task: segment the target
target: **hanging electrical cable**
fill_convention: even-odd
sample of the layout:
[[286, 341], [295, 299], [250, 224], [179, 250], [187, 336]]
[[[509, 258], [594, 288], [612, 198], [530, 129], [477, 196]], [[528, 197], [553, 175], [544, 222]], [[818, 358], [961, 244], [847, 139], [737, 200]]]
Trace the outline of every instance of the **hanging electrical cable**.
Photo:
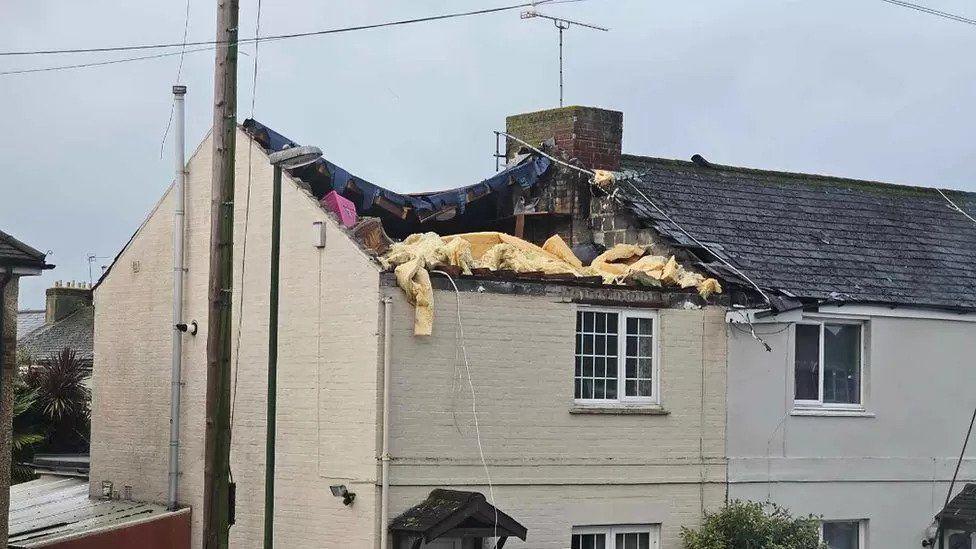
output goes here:
[[[236, 41], [237, 45], [266, 41], [299, 38], [357, 31], [427, 22], [495, 13], [546, 4], [554, 0], [539, 0], [539, 1], [461, 12], [362, 25], [305, 32], [273, 35], [242, 39]], [[183, 42], [80, 48], [38, 50], [0, 51], [0, 56], [23, 56], [86, 53], [98, 53], [168, 48], [192, 46], [214, 46], [227, 44], [227, 41], [199, 41], [187, 42]]]

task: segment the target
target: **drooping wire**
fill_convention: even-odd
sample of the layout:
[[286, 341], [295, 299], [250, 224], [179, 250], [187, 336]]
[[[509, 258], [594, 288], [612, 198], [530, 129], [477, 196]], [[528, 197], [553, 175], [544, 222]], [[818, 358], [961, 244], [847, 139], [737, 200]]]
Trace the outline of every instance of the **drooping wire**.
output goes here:
[[938, 193], [947, 201], [952, 208], [966, 217], [974, 223], [976, 223], [976, 219], [965, 211], [946, 195], [942, 190], [937, 188]]
[[[186, 52], [186, 45], [190, 12], [190, 0], [187, 0], [186, 3], [184, 25], [181, 50], [176, 78], [174, 84], [179, 84], [181, 80], [185, 54]], [[163, 157], [165, 144], [173, 119], [175, 107], [175, 97], [172, 101], [168, 119], [161, 142], [160, 149], [160, 160]]]
[[469, 359], [467, 353], [461, 313], [461, 300], [459, 290], [453, 278], [449, 273], [439, 270], [431, 270], [430, 272], [445, 276], [450, 282], [456, 294], [456, 311], [457, 315], [456, 344], [460, 350], [468, 385], [471, 393], [472, 403], [472, 413], [480, 459], [485, 473], [489, 490], [489, 498], [494, 511], [494, 529], [493, 534], [497, 545], [498, 531], [498, 514], [493, 491], [493, 485], [483, 447], [477, 410], [477, 397], [471, 376]]
[[900, 0], [880, 0], [890, 4], [915, 10], [924, 13], [963, 23], [972, 25], [976, 25], [976, 20], [972, 19], [948, 12], [934, 9], [929, 7]]
[[[245, 195], [244, 216], [241, 261], [241, 273], [240, 284], [241, 294], [237, 327], [237, 335], [235, 345], [235, 361], [232, 385], [233, 389], [231, 400], [229, 426], [231, 441], [233, 437], [234, 420], [238, 387], [241, 335], [245, 301], [244, 297], [246, 264], [247, 241], [252, 183], [252, 153], [255, 140], [249, 136], [248, 142], [247, 179]], [[254, 67], [252, 75], [252, 86], [249, 118], [254, 119], [256, 99], [256, 91], [258, 72], [258, 43], [255, 41], [254, 62]], [[257, 0], [255, 37], [260, 33], [261, 7], [261, 0]], [[230, 481], [233, 482], [232, 467], [229, 467]]]
[[195, 48], [182, 51], [171, 52], [149, 55], [123, 58], [111, 60], [45, 67], [0, 71], [0, 76], [35, 73], [76, 69], [96, 67], [137, 61], [155, 59], [205, 51], [211, 51], [219, 47], [215, 45], [213, 46]]
[[[949, 485], [943, 509], [949, 504], [952, 493], [961, 465], [963, 459], [976, 421], [976, 407], [974, 407], [973, 414], [965, 437], [959, 457], [956, 464], [952, 478]], [[957, 204], [947, 196], [947, 194], [940, 189], [936, 189], [941, 196], [948, 202], [951, 207], [974, 223], [976, 223], [976, 219], [965, 211]], [[940, 523], [939, 530], [943, 529]]]
[[[418, 23], [502, 12], [549, 3], [554, 0], [539, 0], [539, 1], [461, 12], [438, 15], [339, 28], [305, 32], [263, 36], [255, 36], [254, 38], [237, 40], [237, 44], [265, 41], [306, 37], [373, 29], [385, 27]], [[162, 49], [183, 46], [214, 46], [230, 43], [226, 41], [213, 40], [215, 41], [199, 41], [176, 43], [164, 43], [101, 47], [42, 50], [0, 51], [0, 56], [18, 56], [85, 53], [97, 53], [154, 49]]]
[[[753, 280], [729, 262], [724, 259], [707, 245], [695, 237], [676, 221], [629, 180], [620, 180], [625, 182], [663, 217], [698, 246], [705, 250], [748, 283], [763, 297], [767, 304], [771, 304], [770, 298]], [[570, 168], [592, 177], [596, 176], [596, 172], [570, 164], [544, 152], [528, 143], [516, 137], [504, 132], [498, 132], [559, 164]]]

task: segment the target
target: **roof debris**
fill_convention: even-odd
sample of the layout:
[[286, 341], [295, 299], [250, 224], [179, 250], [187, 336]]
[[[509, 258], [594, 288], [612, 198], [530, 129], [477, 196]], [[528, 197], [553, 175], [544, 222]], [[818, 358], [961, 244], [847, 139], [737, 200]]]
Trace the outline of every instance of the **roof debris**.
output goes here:
[[470, 275], [474, 269], [486, 269], [490, 271], [513, 271], [517, 273], [541, 273], [549, 275], [568, 275], [572, 277], [599, 277], [604, 284], [660, 287], [664, 286], [695, 287], [703, 299], [722, 290], [718, 281], [686, 269], [677, 263], [674, 257], [646, 255], [646, 247], [635, 245], [619, 244], [600, 255], [586, 267], [558, 235], [553, 235], [541, 247], [516, 237], [501, 232], [482, 232], [443, 236], [430, 232], [412, 234], [402, 242], [394, 243], [380, 261], [385, 269], [393, 268], [398, 284], [415, 308], [414, 335], [431, 335], [433, 322], [433, 294], [429, 271], [447, 267], [456, 268], [463, 274]]

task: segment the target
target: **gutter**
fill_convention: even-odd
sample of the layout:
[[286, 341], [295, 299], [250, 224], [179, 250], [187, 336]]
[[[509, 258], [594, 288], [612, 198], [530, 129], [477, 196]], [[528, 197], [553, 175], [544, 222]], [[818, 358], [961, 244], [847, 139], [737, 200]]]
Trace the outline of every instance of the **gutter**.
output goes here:
[[382, 428], [381, 482], [380, 549], [387, 549], [388, 545], [389, 499], [389, 465], [390, 461], [389, 448], [390, 389], [391, 381], [391, 374], [390, 370], [391, 364], [390, 350], [391, 346], [391, 323], [390, 314], [392, 301], [391, 297], [387, 296], [382, 299], [384, 315], [383, 346], [383, 405]]

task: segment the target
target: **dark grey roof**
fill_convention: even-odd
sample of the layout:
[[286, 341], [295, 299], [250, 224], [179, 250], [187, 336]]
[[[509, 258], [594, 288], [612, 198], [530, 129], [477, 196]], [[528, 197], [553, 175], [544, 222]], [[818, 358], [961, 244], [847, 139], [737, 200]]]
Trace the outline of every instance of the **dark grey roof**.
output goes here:
[[20, 310], [17, 314], [17, 340], [20, 341], [45, 324], [46, 311], [42, 309], [38, 310]]
[[946, 528], [976, 529], [976, 484], [966, 484], [963, 488], [936, 517]]
[[[912, 305], [971, 310], [976, 308], [976, 224], [952, 208], [936, 189], [913, 187], [824, 176], [755, 170], [709, 164], [624, 155], [621, 168], [645, 195], [690, 233], [722, 255], [763, 288], [786, 295], [819, 300]], [[621, 182], [618, 193], [624, 205], [640, 219], [677, 243], [698, 252], [696, 245], [668, 221], [628, 184]], [[976, 213], [976, 194], [948, 190], [946, 194], [965, 211]]]
[[35, 361], [44, 361], [67, 347], [76, 352], [76, 357], [90, 365], [93, 359], [93, 334], [94, 308], [90, 306], [83, 306], [58, 321], [46, 325], [36, 330], [23, 339], [18, 340], [18, 353], [28, 355]]
[[443, 536], [457, 535], [465, 531], [474, 531], [490, 529], [501, 537], [513, 536], [526, 540], [526, 528], [506, 514], [496, 509], [486, 501], [485, 495], [476, 492], [436, 489], [430, 492], [426, 499], [393, 519], [388, 527], [390, 531], [421, 537], [428, 542]]
[[20, 266], [42, 268], [51, 268], [45, 262], [45, 254], [27, 245], [8, 234], [0, 231], [0, 265]]

